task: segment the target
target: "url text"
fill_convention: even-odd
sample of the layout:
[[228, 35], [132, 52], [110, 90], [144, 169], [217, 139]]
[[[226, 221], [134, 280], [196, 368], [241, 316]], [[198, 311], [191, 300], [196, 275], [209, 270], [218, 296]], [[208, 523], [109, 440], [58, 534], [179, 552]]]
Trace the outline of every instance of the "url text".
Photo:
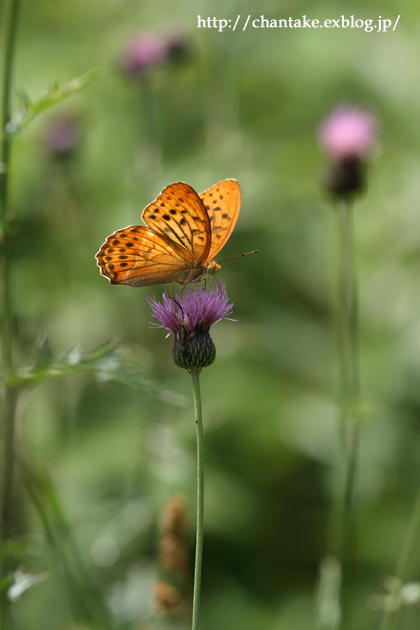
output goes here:
[[[250, 26], [254, 28], [342, 28], [355, 28], [359, 29], [363, 28], [367, 32], [386, 32], [393, 25], [392, 20], [388, 19], [384, 19], [380, 16], [376, 19], [355, 19], [353, 14], [348, 19], [343, 15], [338, 19], [327, 19], [322, 22], [316, 19], [309, 20], [305, 14], [302, 18], [272, 19], [267, 19], [263, 15], [252, 20]], [[205, 18], [198, 15], [198, 28], [216, 28], [221, 33], [226, 27], [235, 30], [241, 20], [241, 15], [237, 16], [236, 21], [229, 19], [219, 19], [215, 17], [209, 17]], [[251, 15], [243, 16], [244, 24], [242, 30], [245, 31], [251, 19]], [[401, 16], [399, 14], [393, 26], [392, 31], [394, 31]]]

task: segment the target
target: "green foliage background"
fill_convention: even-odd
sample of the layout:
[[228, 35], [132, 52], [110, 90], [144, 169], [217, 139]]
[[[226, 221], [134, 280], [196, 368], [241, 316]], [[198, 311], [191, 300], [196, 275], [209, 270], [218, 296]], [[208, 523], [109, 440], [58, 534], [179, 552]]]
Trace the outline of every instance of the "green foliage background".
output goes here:
[[[92, 588], [76, 588], [69, 606], [69, 588], [57, 578], [60, 551], [53, 551], [20, 477], [15, 523], [21, 564], [30, 572], [47, 572], [50, 579], [25, 593], [14, 606], [16, 628], [28, 630], [81, 630], [73, 614], [84, 595], [91, 602], [106, 598], [121, 628], [134, 629], [150, 624], [151, 594], [156, 573], [159, 515], [168, 499], [179, 492], [188, 498], [192, 522], [195, 506], [195, 432], [189, 375], [173, 366], [170, 339], [149, 327], [148, 290], [112, 286], [100, 275], [93, 255], [113, 230], [140, 222], [141, 210], [168, 184], [182, 179], [201, 191], [223, 178], [234, 177], [242, 184], [243, 204], [239, 222], [223, 253], [223, 258], [258, 248], [259, 255], [224, 263], [222, 271], [237, 323], [225, 321], [213, 328], [217, 362], [201, 374], [205, 429], [206, 489], [202, 628], [304, 630], [316, 627], [315, 594], [319, 563], [325, 554], [336, 440], [338, 374], [334, 332], [336, 265], [336, 213], [319, 186], [325, 165], [316, 141], [320, 121], [340, 102], [357, 103], [375, 112], [381, 125], [380, 149], [370, 168], [368, 193], [355, 207], [358, 271], [360, 282], [361, 373], [363, 404], [358, 487], [358, 551], [354, 600], [355, 629], [378, 628], [381, 614], [370, 605], [372, 594], [384, 594], [384, 576], [393, 572], [420, 479], [420, 156], [420, 12], [416, 2], [248, 2], [134, 2], [130, 0], [40, 0], [22, 3], [14, 87], [36, 101], [55, 81], [62, 85], [93, 67], [103, 68], [102, 76], [70, 100], [37, 118], [14, 142], [11, 205], [15, 218], [13, 281], [19, 339], [18, 364], [30, 365], [35, 337], [46, 334], [53, 357], [63, 356], [74, 343], [87, 353], [110, 339], [123, 343], [129, 361], [160, 386], [154, 396], [114, 380], [97, 383], [90, 373], [68, 375], [28, 391], [19, 403], [18, 447], [37, 472], [37, 492], [58, 497], [56, 521], [64, 517], [58, 544], [75, 563], [68, 536], [70, 530], [92, 579]], [[148, 89], [120, 73], [119, 60], [127, 40], [139, 30], [161, 31], [180, 28], [189, 42], [187, 58], [151, 71]], [[236, 16], [336, 19], [343, 15], [364, 19], [401, 17], [395, 32], [380, 33], [354, 29], [262, 29], [232, 30], [197, 29], [197, 15], [236, 20]], [[52, 161], [44, 142], [50, 126], [60, 116], [74, 116], [81, 128], [80, 146], [70, 161]], [[121, 551], [118, 560], [108, 568], [95, 566], [90, 555], [91, 545], [100, 537], [113, 538]], [[419, 614], [411, 610], [403, 619], [406, 629], [419, 627]], [[412, 579], [420, 579], [420, 563], [416, 562]]]

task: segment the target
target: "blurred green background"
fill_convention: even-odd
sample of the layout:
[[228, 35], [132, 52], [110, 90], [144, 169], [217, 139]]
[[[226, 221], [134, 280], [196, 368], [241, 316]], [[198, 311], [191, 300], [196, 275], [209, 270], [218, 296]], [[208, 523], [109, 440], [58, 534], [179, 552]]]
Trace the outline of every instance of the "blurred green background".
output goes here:
[[[325, 164], [316, 140], [320, 121], [343, 101], [361, 105], [377, 115], [381, 130], [380, 147], [370, 167], [368, 192], [354, 207], [360, 286], [361, 378], [364, 406], [357, 492], [358, 544], [354, 599], [354, 629], [378, 628], [381, 602], [371, 596], [385, 593], [384, 578], [393, 572], [420, 479], [420, 69], [420, 6], [411, 0], [382, 2], [242, 2], [95, 0], [40, 0], [22, 3], [14, 88], [37, 100], [53, 82], [64, 84], [95, 66], [105, 73], [82, 92], [39, 118], [15, 141], [12, 164], [11, 201], [15, 222], [13, 277], [19, 341], [18, 364], [30, 364], [35, 337], [46, 334], [54, 358], [64, 355], [75, 343], [86, 353], [110, 339], [123, 344], [127, 357], [164, 390], [175, 392], [180, 398], [138, 391], [115, 381], [98, 384], [91, 375], [77, 374], [41, 385], [20, 397], [18, 445], [35, 472], [34, 492], [47, 499], [57, 542], [53, 544], [19, 477], [15, 525], [20, 567], [31, 573], [47, 572], [49, 579], [26, 592], [13, 608], [17, 630], [80, 630], [91, 627], [84, 607], [95, 607], [99, 591], [119, 629], [157, 628], [152, 595], [157, 572], [159, 516], [169, 498], [182, 493], [189, 500], [190, 546], [193, 551], [195, 499], [195, 431], [190, 377], [172, 363], [170, 338], [148, 326], [151, 318], [146, 296], [162, 291], [112, 286], [100, 274], [93, 257], [107, 236], [119, 228], [140, 223], [141, 210], [168, 184], [182, 179], [200, 191], [227, 177], [239, 180], [244, 200], [237, 227], [223, 251], [223, 258], [258, 248], [260, 254], [224, 263], [222, 271], [237, 322], [222, 321], [211, 331], [217, 348], [217, 362], [201, 374], [205, 430], [206, 486], [202, 629], [303, 630], [316, 627], [316, 588], [319, 564], [325, 555], [336, 446], [338, 372], [334, 327], [337, 232], [335, 212], [319, 186]], [[380, 33], [354, 29], [252, 29], [197, 28], [197, 15], [236, 20], [237, 15], [253, 17], [338, 19], [342, 14], [360, 19], [395, 18], [402, 14], [395, 32]], [[124, 75], [120, 62], [130, 38], [145, 30], [158, 35], [181, 34], [185, 53], [152, 69], [142, 80]], [[51, 141], [59, 120], [67, 120], [75, 147], [64, 158]], [[404, 629], [419, 628], [419, 613], [410, 609], [403, 618]], [[79, 576], [72, 592], [61, 578], [69, 569]], [[90, 577], [77, 567], [69, 531]], [[102, 538], [105, 552], [94, 555]], [[65, 548], [68, 564], [59, 559]], [[418, 563], [412, 579], [420, 579]]]

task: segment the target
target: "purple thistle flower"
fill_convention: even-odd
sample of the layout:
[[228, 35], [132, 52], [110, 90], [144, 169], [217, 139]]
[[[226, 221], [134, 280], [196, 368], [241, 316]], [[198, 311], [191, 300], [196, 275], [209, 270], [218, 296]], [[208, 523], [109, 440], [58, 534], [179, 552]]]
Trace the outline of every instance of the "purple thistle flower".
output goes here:
[[366, 159], [376, 140], [378, 131], [376, 118], [372, 114], [354, 106], [341, 105], [325, 120], [320, 129], [320, 144], [324, 151], [334, 159], [341, 160], [354, 157], [362, 160]]
[[75, 117], [69, 115], [67, 116], [62, 116], [51, 121], [45, 135], [45, 146], [50, 157], [57, 160], [64, 159], [72, 156], [80, 143], [81, 137], [80, 121]]
[[178, 366], [190, 370], [191, 368], [200, 369], [209, 365], [215, 360], [216, 349], [209, 333], [210, 327], [231, 314], [233, 305], [229, 304], [224, 281], [216, 281], [207, 291], [202, 285], [196, 285], [192, 288], [188, 287], [183, 294], [172, 297], [164, 293], [161, 302], [147, 296], [152, 312], [152, 316], [158, 321], [150, 324], [156, 328], [163, 328], [169, 331], [168, 336], [173, 332], [175, 336], [173, 351], [174, 360]]
[[378, 130], [376, 118], [371, 114], [355, 106], [341, 105], [324, 121], [321, 127], [319, 137], [320, 144], [325, 153], [329, 155], [332, 161], [324, 183], [326, 189], [338, 197], [346, 198], [362, 190], [365, 186], [365, 162], [376, 141]]
[[149, 69], [162, 63], [168, 58], [168, 46], [165, 38], [159, 36], [151, 33], [143, 32], [134, 37], [127, 45], [122, 55], [121, 64], [123, 71], [129, 76], [134, 78], [143, 76]]

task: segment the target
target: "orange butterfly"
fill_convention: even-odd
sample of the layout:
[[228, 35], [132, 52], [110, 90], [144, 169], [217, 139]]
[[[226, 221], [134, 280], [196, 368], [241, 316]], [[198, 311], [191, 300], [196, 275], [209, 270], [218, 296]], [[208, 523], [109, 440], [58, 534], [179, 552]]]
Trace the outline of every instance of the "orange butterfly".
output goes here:
[[149, 286], [177, 282], [184, 285], [200, 278], [206, 273], [214, 276], [221, 267], [213, 259], [225, 245], [233, 230], [239, 215], [241, 203], [241, 193], [238, 181], [227, 178], [198, 195], [191, 186], [182, 182], [174, 183], [166, 187], [156, 199], [143, 210], [142, 218], [146, 226], [131, 226], [117, 231], [110, 235], [95, 256], [102, 275], [106, 277], [114, 284], [137, 286]]

